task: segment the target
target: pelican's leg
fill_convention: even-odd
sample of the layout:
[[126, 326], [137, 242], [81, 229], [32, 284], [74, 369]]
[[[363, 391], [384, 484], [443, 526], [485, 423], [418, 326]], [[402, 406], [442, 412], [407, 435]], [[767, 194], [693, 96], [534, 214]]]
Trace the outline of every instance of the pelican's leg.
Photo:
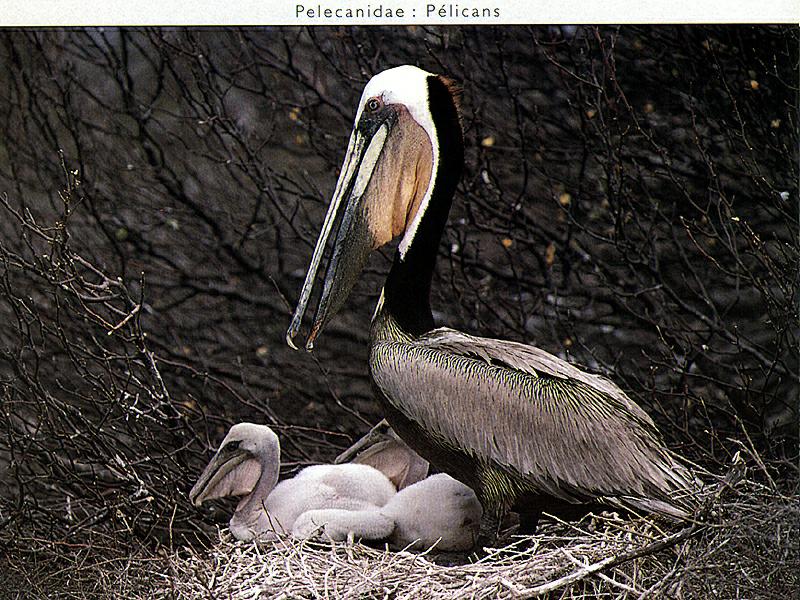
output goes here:
[[479, 553], [484, 547], [493, 545], [497, 539], [501, 522], [501, 517], [497, 512], [485, 507], [481, 517], [479, 530], [475, 546]]
[[478, 484], [474, 489], [479, 499], [483, 509], [478, 537], [475, 545], [480, 549], [487, 545], [492, 545], [497, 541], [504, 518], [514, 504], [516, 497], [514, 481], [501, 471], [490, 467], [482, 469], [478, 477]]
[[535, 534], [539, 520], [541, 516], [541, 510], [521, 512], [519, 514], [520, 519], [518, 531], [519, 535], [530, 535]]

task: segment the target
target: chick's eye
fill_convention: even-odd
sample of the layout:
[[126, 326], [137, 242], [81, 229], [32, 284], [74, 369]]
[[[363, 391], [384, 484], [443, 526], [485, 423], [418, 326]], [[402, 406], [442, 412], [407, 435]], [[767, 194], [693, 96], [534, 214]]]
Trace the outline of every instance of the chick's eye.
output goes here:
[[222, 447], [222, 451], [225, 452], [230, 452], [238, 450], [240, 446], [241, 441], [240, 440], [236, 440], [227, 443]]
[[377, 98], [370, 98], [366, 103], [366, 107], [368, 111], [373, 112], [377, 111], [380, 108], [381, 104], [380, 100]]

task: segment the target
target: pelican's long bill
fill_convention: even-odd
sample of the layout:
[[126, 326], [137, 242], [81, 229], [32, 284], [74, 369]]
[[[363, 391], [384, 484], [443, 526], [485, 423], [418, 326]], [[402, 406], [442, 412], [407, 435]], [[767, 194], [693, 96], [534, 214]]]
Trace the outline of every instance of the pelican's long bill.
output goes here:
[[238, 496], [248, 494], [253, 490], [261, 475], [261, 467], [257, 460], [247, 452], [224, 444], [204, 470], [197, 482], [189, 493], [189, 499], [196, 506], [200, 506], [204, 501], [231, 496]]
[[433, 147], [428, 134], [403, 103], [390, 103], [389, 94], [369, 95], [369, 85], [364, 94], [333, 196], [318, 239], [286, 338], [288, 344], [295, 349], [294, 339], [298, 334], [330, 237], [334, 240], [320, 298], [311, 330], [305, 345], [306, 350], [312, 350], [314, 340], [331, 317], [342, 307], [365, 264], [370, 252], [405, 232], [429, 190], [433, 165]]

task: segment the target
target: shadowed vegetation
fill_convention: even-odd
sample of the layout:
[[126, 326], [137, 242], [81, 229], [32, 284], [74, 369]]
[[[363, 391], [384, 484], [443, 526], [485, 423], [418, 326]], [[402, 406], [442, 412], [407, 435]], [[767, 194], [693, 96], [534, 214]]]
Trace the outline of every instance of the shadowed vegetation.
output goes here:
[[[283, 337], [347, 143], [358, 96], [371, 74], [407, 62], [454, 78], [462, 84], [466, 166], [441, 248], [431, 299], [438, 322], [473, 333], [534, 344], [614, 380], [657, 421], [672, 449], [721, 474], [739, 450], [749, 464], [752, 501], [737, 497], [753, 535], [725, 529], [729, 543], [707, 531], [692, 541], [738, 555], [771, 550], [763, 574], [797, 560], [797, 548], [770, 527], [790, 509], [766, 499], [796, 495], [798, 448], [798, 29], [794, 27], [627, 27], [617, 28], [355, 28], [6, 30], [0, 33], [0, 373], [0, 569], [21, 586], [27, 569], [41, 592], [69, 585], [51, 574], [107, 556], [110, 564], [140, 557], [143, 576], [154, 553], [216, 540], [215, 524], [228, 521], [227, 505], [202, 513], [191, 506], [185, 494], [231, 423], [243, 420], [267, 423], [284, 439], [285, 474], [314, 461], [328, 461], [381, 417], [366, 378], [367, 328], [392, 251], [374, 257], [349, 302], [310, 355], [289, 351]], [[91, 581], [112, 590], [116, 578], [72, 577], [91, 598]], [[688, 563], [647, 566], [664, 578], [705, 555], [694, 553]], [[520, 589], [565, 576], [569, 561]], [[731, 572], [718, 561], [714, 569], [722, 590]]]

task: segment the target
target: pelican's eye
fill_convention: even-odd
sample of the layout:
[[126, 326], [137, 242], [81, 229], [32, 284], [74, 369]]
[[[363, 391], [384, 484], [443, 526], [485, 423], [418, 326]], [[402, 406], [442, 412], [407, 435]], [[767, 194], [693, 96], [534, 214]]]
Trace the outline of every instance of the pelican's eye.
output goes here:
[[233, 452], [239, 450], [241, 442], [241, 440], [234, 440], [225, 444], [221, 449], [222, 452], [227, 453]]
[[380, 109], [382, 105], [382, 101], [378, 97], [374, 97], [367, 100], [365, 106], [366, 110], [372, 113], [376, 112]]

